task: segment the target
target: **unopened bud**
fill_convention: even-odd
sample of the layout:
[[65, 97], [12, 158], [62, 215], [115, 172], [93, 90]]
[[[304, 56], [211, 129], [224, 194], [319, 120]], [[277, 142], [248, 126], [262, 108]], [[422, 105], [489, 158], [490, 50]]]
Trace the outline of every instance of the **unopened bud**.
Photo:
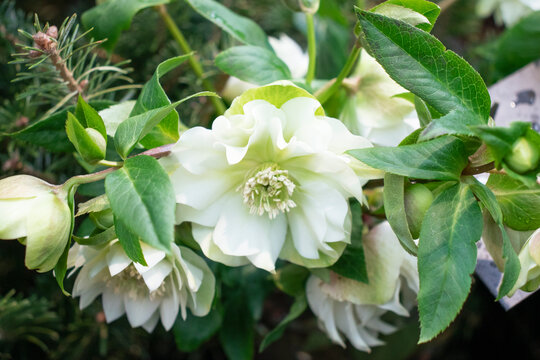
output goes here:
[[50, 26], [45, 34], [52, 38], [57, 39], [58, 35], [58, 31], [57, 27], [53, 25], [54, 26]]
[[0, 230], [0, 239], [6, 240], [19, 239], [26, 245], [25, 265], [30, 269], [37, 269], [40, 273], [53, 269], [63, 252], [69, 239], [71, 224], [71, 212], [67, 203], [67, 195], [65, 191], [42, 180], [28, 175], [19, 175], [0, 180]]
[[307, 13], [314, 14], [318, 11], [320, 2], [320, 0], [282, 0], [285, 6], [286, 6], [291, 10], [297, 12], [302, 12]]
[[540, 149], [531, 141], [525, 137], [520, 137], [514, 144], [510, 153], [504, 159], [506, 164], [514, 171], [520, 174], [524, 174], [537, 168], [540, 160]]
[[42, 50], [47, 52], [52, 50], [56, 47], [56, 43], [52, 39], [51, 41], [51, 37], [46, 34], [42, 32], [37, 32], [37, 33], [33, 35], [33, 39], [37, 47]]
[[419, 184], [415, 184], [408, 186], [405, 190], [405, 211], [407, 220], [412, 237], [415, 239], [419, 238], [423, 219], [426, 213], [433, 201], [433, 195], [429, 189], [425, 185]]
[[86, 132], [92, 140], [97, 146], [100, 150], [103, 155], [104, 157], [106, 153], [106, 141], [102, 134], [98, 131], [96, 129], [90, 128], [86, 128], [85, 130]]

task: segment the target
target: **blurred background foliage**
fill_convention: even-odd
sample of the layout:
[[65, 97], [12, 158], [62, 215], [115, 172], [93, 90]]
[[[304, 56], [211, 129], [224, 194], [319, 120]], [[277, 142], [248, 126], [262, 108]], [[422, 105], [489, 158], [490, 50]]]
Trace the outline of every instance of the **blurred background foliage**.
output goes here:
[[[151, 335], [140, 329], [131, 329], [125, 317], [107, 325], [98, 300], [82, 313], [73, 298], [62, 296], [51, 273], [39, 274], [24, 269], [24, 247], [13, 241], [3, 243], [0, 249], [0, 359], [226, 359], [216, 335], [194, 352], [186, 353], [178, 350], [177, 343], [183, 348], [173, 332], [167, 333], [159, 326]], [[318, 328], [315, 319], [308, 311], [288, 327], [284, 337], [272, 345], [262, 354], [254, 354], [259, 359], [416, 359], [478, 359], [493, 358], [540, 359], [540, 313], [538, 309], [540, 298], [535, 294], [508, 312], [504, 311], [480, 282], [475, 280], [472, 292], [461, 313], [451, 327], [435, 340], [427, 344], [416, 345], [419, 331], [417, 316], [413, 315], [402, 324], [401, 330], [385, 338], [386, 346], [375, 348], [371, 354], [360, 353], [351, 347], [344, 349], [332, 344]], [[16, 50], [15, 44], [19, 39], [17, 29], [31, 30], [35, 12], [43, 22], [60, 25], [64, 19], [75, 13], [80, 15], [95, 4], [93, 0], [1, 1], [0, 6], [0, 134], [20, 130], [34, 123], [50, 106], [28, 97], [16, 99], [28, 84], [12, 81], [22, 66], [8, 64]], [[446, 7], [432, 32], [447, 46], [464, 57], [479, 71], [489, 86], [504, 74], [495, 73], [492, 62], [497, 50], [497, 40], [504, 29], [496, 25], [493, 18], [480, 19], [475, 12], [476, 0], [442, 1]], [[129, 76], [136, 85], [146, 82], [161, 61], [181, 53], [154, 10], [146, 8], [135, 17], [130, 29], [122, 34], [111, 60], [114, 64], [131, 59]], [[352, 0], [321, 0], [321, 7], [316, 21], [319, 52], [317, 78], [328, 79], [334, 77], [344, 64], [352, 39], [352, 31], [355, 20], [352, 5], [365, 3]], [[0, 137], [0, 177], [23, 173], [34, 175], [56, 184], [74, 174], [84, 171], [73, 156], [53, 153], [12, 138]], [[213, 58], [219, 51], [232, 45], [235, 41], [196, 13], [183, 1], [176, 1], [167, 6], [170, 13], [202, 60], [208, 78], [213, 80], [218, 90], [222, 88], [227, 78], [213, 66]], [[274, 290], [266, 273], [254, 271], [242, 285], [224, 280], [225, 285], [256, 296], [249, 296], [252, 318], [247, 320], [247, 327], [257, 320], [254, 340], [256, 347], [263, 336], [276, 326], [287, 313], [293, 299]], [[223, 0], [222, 3], [238, 13], [252, 18], [272, 37], [285, 32], [305, 48], [306, 41], [302, 31], [304, 23], [277, 0]], [[170, 99], [178, 99], [201, 90], [200, 83], [187, 65], [183, 65], [164, 77], [162, 84]], [[201, 98], [178, 110], [183, 122], [191, 126], [201, 123], [208, 123], [214, 112], [205, 99]], [[224, 305], [243, 309], [232, 292]], [[241, 269], [225, 269], [221, 275], [233, 279]], [[115, 100], [135, 95], [129, 92], [117, 94]], [[239, 321], [243, 319], [214, 319], [218, 322]], [[97, 55], [106, 61], [106, 53], [97, 51]], [[367, 6], [378, 1], [365, 1]], [[71, 289], [72, 277], [66, 287]]]

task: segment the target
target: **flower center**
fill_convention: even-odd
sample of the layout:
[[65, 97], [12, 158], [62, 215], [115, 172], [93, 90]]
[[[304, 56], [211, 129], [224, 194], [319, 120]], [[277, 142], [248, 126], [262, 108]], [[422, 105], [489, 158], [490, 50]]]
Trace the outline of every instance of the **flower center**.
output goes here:
[[239, 186], [237, 190], [241, 192], [243, 196], [243, 202], [249, 206], [250, 212], [252, 214], [262, 215], [266, 212], [271, 220], [281, 212], [287, 212], [292, 208], [296, 207], [295, 203], [291, 198], [295, 188], [295, 184], [289, 177], [288, 170], [282, 170], [275, 164], [266, 164], [249, 172], [247, 176], [250, 176], [244, 184]]
[[152, 300], [163, 297], [168, 293], [165, 285], [165, 281], [163, 281], [159, 288], [151, 292], [149, 290], [140, 274], [136, 269], [132, 263], [127, 268], [115, 276], [108, 278], [107, 285], [112, 288], [115, 293], [120, 294], [126, 294], [131, 298], [135, 300], [140, 299], [149, 298]]

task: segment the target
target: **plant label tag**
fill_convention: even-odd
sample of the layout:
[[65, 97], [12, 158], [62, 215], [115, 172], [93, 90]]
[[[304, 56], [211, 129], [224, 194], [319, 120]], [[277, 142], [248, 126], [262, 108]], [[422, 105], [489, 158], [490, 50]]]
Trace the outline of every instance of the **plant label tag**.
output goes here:
[[[492, 116], [497, 126], [509, 126], [512, 121], [526, 121], [532, 123], [532, 128], [540, 133], [540, 61], [536, 61], [528, 65], [498, 82], [489, 88], [489, 92], [492, 100]], [[478, 252], [478, 259], [476, 269], [476, 273], [492, 294], [496, 297], [502, 278], [502, 274], [497, 267], [482, 241], [477, 242]], [[510, 298], [505, 296], [499, 302], [502, 307], [506, 310], [510, 309], [534, 293], [519, 290]]]

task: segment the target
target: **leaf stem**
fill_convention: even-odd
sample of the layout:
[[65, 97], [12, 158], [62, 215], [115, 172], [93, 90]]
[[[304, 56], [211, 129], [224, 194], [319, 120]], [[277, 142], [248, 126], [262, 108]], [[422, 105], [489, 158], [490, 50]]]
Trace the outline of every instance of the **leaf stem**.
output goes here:
[[316, 60], [316, 42], [313, 13], [306, 13], [307, 34], [308, 44], [308, 48], [309, 62], [308, 69], [306, 77], [306, 84], [310, 85], [315, 76]]
[[316, 96], [322, 105], [340, 88], [340, 87], [344, 80], [351, 72], [360, 54], [362, 46], [359, 39], [357, 39], [352, 49], [344, 66], [338, 76], [335, 80], [331, 80], [326, 86], [324, 86]]
[[[162, 4], [155, 7], [163, 20], [168, 30], [182, 50], [186, 54], [193, 53], [193, 51], [182, 33], [168, 12], [165, 5]], [[189, 64], [196, 75], [201, 81], [206, 91], [216, 92], [214, 87], [204, 76], [204, 72], [201, 64], [193, 54], [189, 58]], [[218, 115], [224, 114], [226, 107], [221, 99], [217, 97], [211, 97], [210, 99]]]
[[123, 166], [123, 162], [121, 161], [113, 161], [105, 160], [106, 159], [99, 161], [98, 164], [101, 165], [109, 167], [113, 167], [118, 168]]
[[492, 162], [479, 166], [470, 166], [470, 164], [462, 171], [462, 175], [475, 175], [490, 171], [495, 168], [494, 167], [494, 162]]

